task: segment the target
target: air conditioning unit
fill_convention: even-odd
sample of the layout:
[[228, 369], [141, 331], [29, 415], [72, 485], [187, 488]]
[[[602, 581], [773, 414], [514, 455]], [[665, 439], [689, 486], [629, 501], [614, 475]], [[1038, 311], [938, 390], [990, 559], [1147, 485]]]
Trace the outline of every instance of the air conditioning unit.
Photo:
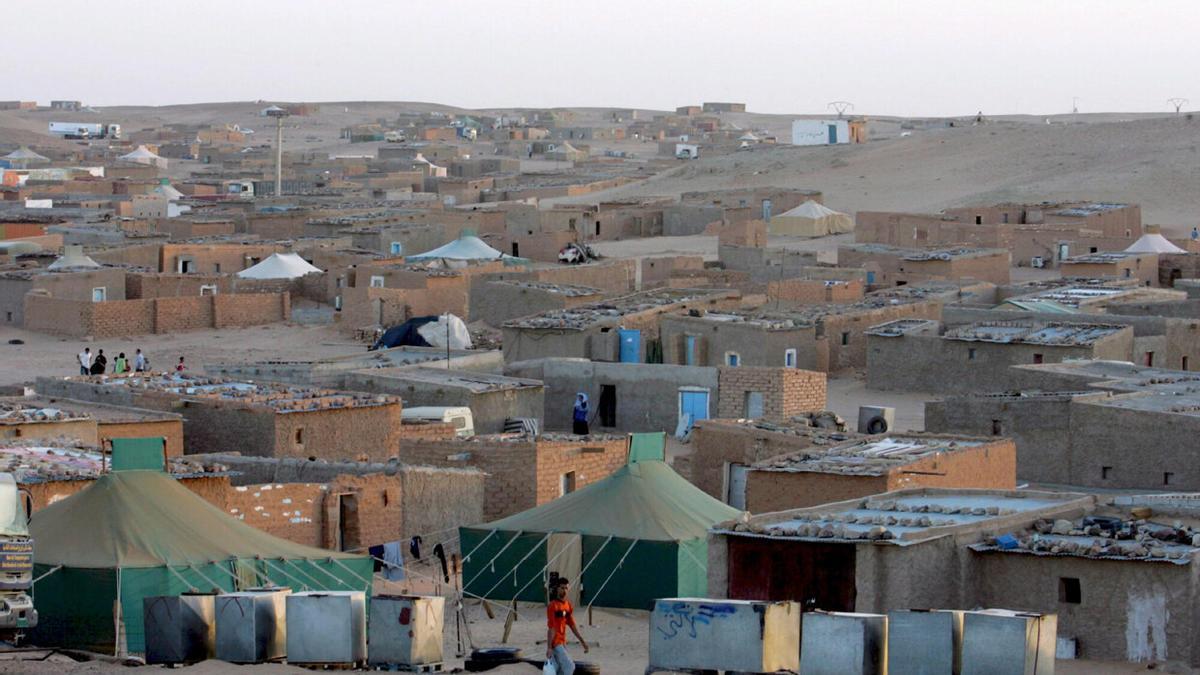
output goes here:
[[876, 406], [860, 406], [859, 410], [857, 430], [859, 433], [876, 435], [887, 433], [895, 427], [895, 408]]

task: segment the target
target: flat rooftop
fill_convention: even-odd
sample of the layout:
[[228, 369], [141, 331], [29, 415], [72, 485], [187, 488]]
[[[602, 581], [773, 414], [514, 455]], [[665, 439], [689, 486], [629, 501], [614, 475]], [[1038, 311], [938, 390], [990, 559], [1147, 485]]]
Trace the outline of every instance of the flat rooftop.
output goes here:
[[1132, 205], [1121, 203], [1095, 202], [1089, 202], [1069, 205], [1063, 208], [1058, 208], [1047, 213], [1054, 215], [1074, 217], [1086, 217], [1092, 215], [1120, 210], [1130, 207]]
[[1027, 524], [1039, 518], [1054, 517], [1092, 507], [1096, 498], [1084, 494], [1031, 491], [1005, 491], [925, 488], [892, 492], [860, 499], [751, 517], [747, 523], [722, 523], [712, 530], [717, 533], [738, 536], [761, 537], [803, 541], [908, 545], [949, 535], [984, 530], [1000, 531]]
[[907, 261], [948, 261], [957, 259], [1002, 255], [1009, 253], [1006, 249], [973, 247], [950, 247], [931, 249], [921, 249], [897, 247], [884, 244], [867, 243], [863, 244], [846, 244], [838, 248], [863, 253], [869, 253], [899, 257]]
[[[1119, 560], [1172, 563], [1179, 565], [1190, 564], [1200, 548], [1192, 546], [1193, 529], [1195, 525], [1195, 504], [1188, 505], [1178, 498], [1186, 495], [1163, 495], [1159, 497], [1132, 496], [1113, 499], [1113, 505], [1097, 509], [1095, 513], [1079, 518], [1052, 521], [1040, 518], [1028, 527], [1009, 532], [1002, 536], [989, 536], [983, 541], [968, 546], [971, 550], [981, 553], [1018, 554], [1041, 556], [1067, 556], [1101, 560]], [[1177, 519], [1171, 524], [1134, 518], [1129, 511], [1131, 507], [1153, 505], [1156, 512], [1163, 506], [1191, 511], [1192, 522], [1186, 525]]]
[[874, 326], [865, 331], [866, 334], [884, 337], [898, 337], [903, 335], [921, 332], [936, 335], [940, 326], [940, 322], [926, 319], [898, 319]]
[[1147, 255], [1143, 253], [1109, 252], [1097, 252], [1066, 258], [1059, 263], [1063, 265], [1076, 264], [1107, 264], [1120, 262], [1128, 258]]
[[735, 291], [720, 289], [671, 289], [667, 288], [628, 295], [574, 307], [554, 310], [505, 322], [502, 326], [509, 328], [551, 329], [564, 330], [583, 330], [591, 326], [615, 321], [626, 315], [659, 309], [666, 310], [676, 305], [705, 300], [738, 297]]
[[754, 469], [769, 471], [827, 473], [850, 475], [879, 476], [885, 475], [892, 469], [910, 464], [915, 461], [945, 453], [981, 447], [997, 440], [964, 437], [928, 436], [895, 436], [872, 438], [845, 443], [817, 451], [802, 451], [764, 460], [752, 465]]
[[519, 378], [489, 373], [460, 371], [427, 367], [410, 366], [406, 367], [379, 368], [362, 371], [362, 375], [453, 388], [466, 389], [474, 393], [483, 393], [510, 390], [543, 388], [543, 382], [538, 380]]
[[[112, 464], [109, 455], [96, 448], [70, 442], [43, 439], [18, 442], [10, 440], [0, 441], [0, 464], [5, 472], [13, 473], [18, 483], [24, 484], [56, 481], [91, 480], [99, 477]], [[177, 478], [232, 476], [227, 466], [184, 457], [167, 458], [170, 473]]]
[[1107, 337], [1129, 329], [1128, 326], [1097, 324], [1052, 323], [1042, 324], [1026, 322], [983, 322], [951, 329], [945, 333], [944, 338], [951, 340], [1008, 344], [1028, 344], [1052, 346], [1082, 346], [1091, 345]]
[[513, 280], [498, 280], [490, 283], [501, 285], [536, 290], [568, 297], [583, 297], [604, 294], [601, 290], [592, 287], [544, 282]]
[[302, 386], [255, 382], [163, 373], [152, 373], [123, 376], [76, 376], [63, 379], [109, 387], [125, 387], [176, 395], [182, 398], [266, 406], [279, 413], [302, 412], [326, 409], [375, 406], [399, 403], [399, 398], [391, 396], [336, 391]]
[[[132, 423], [182, 419], [181, 415], [167, 412], [120, 406], [56, 397], [8, 397], [0, 399], [0, 424], [16, 424], [32, 422], [58, 422], [79, 419], [94, 419], [101, 424], [110, 423]], [[8, 414], [8, 411], [21, 411], [14, 414]], [[33, 419], [26, 419], [32, 415]]]

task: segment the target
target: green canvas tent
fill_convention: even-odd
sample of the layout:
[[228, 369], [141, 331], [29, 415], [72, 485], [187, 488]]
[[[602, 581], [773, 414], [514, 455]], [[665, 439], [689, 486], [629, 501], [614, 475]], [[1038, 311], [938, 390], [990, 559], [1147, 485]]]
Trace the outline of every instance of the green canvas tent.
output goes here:
[[34, 601], [40, 620], [30, 637], [34, 643], [47, 646], [68, 646], [102, 652], [118, 652], [121, 640], [116, 629], [117, 607], [123, 621], [124, 641], [127, 652], [144, 652], [143, 597], [217, 588], [225, 592], [272, 584], [299, 590], [363, 590], [369, 594], [373, 568], [371, 558], [306, 547], [267, 534], [228, 515], [159, 470], [132, 470], [104, 474], [85, 490], [34, 513], [30, 526], [35, 546], [35, 574]]
[[627, 464], [607, 478], [533, 509], [484, 525], [460, 528], [461, 549], [466, 555], [462, 566], [465, 592], [497, 600], [545, 601], [543, 575], [563, 557], [578, 560], [580, 569], [568, 572], [566, 576], [582, 578], [580, 604], [590, 606], [649, 609], [656, 598], [705, 596], [707, 589], [707, 530], [716, 523], [739, 517], [742, 512], [714, 499], [678, 475], [664, 461], [644, 460]]

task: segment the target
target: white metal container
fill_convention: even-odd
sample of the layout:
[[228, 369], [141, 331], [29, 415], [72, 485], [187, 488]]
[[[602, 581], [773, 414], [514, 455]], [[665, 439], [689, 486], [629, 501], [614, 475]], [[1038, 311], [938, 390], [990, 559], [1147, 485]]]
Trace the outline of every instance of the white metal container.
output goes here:
[[373, 665], [388, 665], [411, 666], [441, 663], [443, 659], [444, 609], [445, 598], [438, 596], [425, 596], [384, 595], [371, 597], [370, 618], [368, 625], [369, 663]]
[[964, 613], [962, 675], [1054, 675], [1057, 632], [1057, 615], [1043, 614], [997, 609]]
[[961, 667], [963, 612], [958, 610], [895, 610], [888, 613], [887, 638], [887, 659], [889, 675], [959, 675]]
[[290, 663], [319, 664], [357, 664], [367, 659], [366, 602], [365, 593], [361, 591], [314, 591], [287, 595], [287, 656]]
[[799, 667], [800, 620], [801, 612], [799, 603], [697, 598], [672, 598], [657, 600], [649, 622], [649, 660], [652, 670], [712, 670], [757, 672], [796, 671]]
[[810, 612], [804, 614], [800, 655], [800, 671], [805, 675], [882, 675], [886, 674], [887, 624], [887, 616], [875, 614], [832, 612]]
[[216, 596], [216, 658], [233, 663], [255, 663], [286, 658], [287, 645], [286, 622], [286, 598], [291, 592], [287, 589], [273, 589], [237, 592]]
[[174, 664], [195, 663], [212, 658], [215, 653], [215, 594], [188, 594], [173, 596], [156, 596], [143, 598], [143, 620], [145, 640], [145, 656], [147, 664]]

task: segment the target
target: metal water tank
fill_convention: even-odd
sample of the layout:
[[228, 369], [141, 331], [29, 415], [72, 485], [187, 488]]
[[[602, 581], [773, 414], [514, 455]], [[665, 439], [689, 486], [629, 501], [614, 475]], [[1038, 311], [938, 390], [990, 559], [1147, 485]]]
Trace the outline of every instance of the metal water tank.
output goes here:
[[143, 619], [145, 642], [145, 656], [147, 664], [186, 664], [195, 663], [212, 658], [215, 653], [215, 594], [186, 593], [181, 595], [144, 597], [143, 602]]
[[369, 664], [383, 666], [416, 666], [436, 664], [443, 662], [444, 598], [439, 596], [393, 595], [379, 595], [371, 598], [368, 628], [368, 654]]
[[290, 589], [263, 589], [244, 591], [217, 596], [215, 601], [216, 625], [216, 658], [233, 663], [253, 663], [281, 659], [287, 657], [286, 612], [286, 598], [290, 593]]
[[800, 653], [800, 672], [806, 675], [882, 675], [888, 671], [885, 656], [888, 628], [886, 615], [840, 612], [808, 612], [803, 615], [801, 648]]
[[958, 610], [892, 610], [888, 614], [887, 651], [888, 672], [897, 675], [958, 675], [961, 667], [963, 612]]
[[287, 658], [290, 663], [311, 664], [359, 664], [367, 660], [366, 599], [364, 591], [314, 591], [290, 594], [286, 597], [287, 643]]
[[796, 671], [800, 667], [800, 603], [698, 598], [670, 598], [656, 600], [649, 624], [649, 660], [651, 669], [668, 671], [711, 670], [754, 672]]
[[1057, 615], [997, 609], [964, 612], [962, 675], [1040, 675], [1053, 673], [1057, 639]]

